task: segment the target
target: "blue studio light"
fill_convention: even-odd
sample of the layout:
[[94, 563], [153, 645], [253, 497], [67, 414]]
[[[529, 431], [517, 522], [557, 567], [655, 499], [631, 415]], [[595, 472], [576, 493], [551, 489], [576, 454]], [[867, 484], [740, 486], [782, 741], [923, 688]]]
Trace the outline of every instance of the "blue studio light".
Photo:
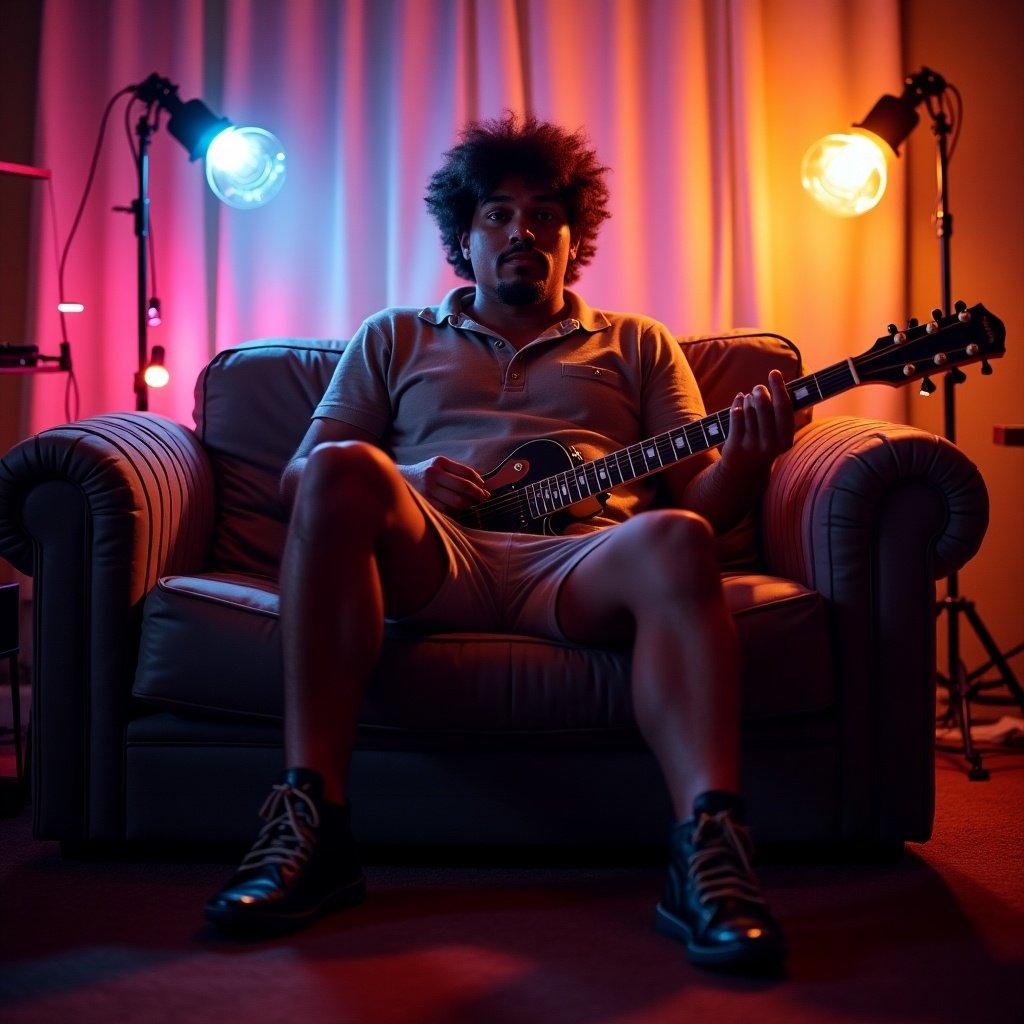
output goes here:
[[275, 197], [283, 186], [286, 174], [286, 160], [282, 144], [271, 132], [259, 127], [234, 125], [228, 119], [216, 117], [203, 102], [197, 99], [181, 101], [177, 87], [166, 78], [153, 74], [136, 88], [136, 96], [149, 104], [156, 104], [171, 115], [166, 128], [188, 151], [190, 160], [205, 159], [207, 181], [214, 194], [225, 203], [238, 209], [251, 209], [264, 205]]
[[230, 126], [220, 131], [212, 140], [206, 153], [206, 178], [211, 189], [224, 203], [240, 209], [262, 206], [276, 196], [284, 184], [286, 169], [285, 155], [280, 142], [273, 134], [263, 128]]

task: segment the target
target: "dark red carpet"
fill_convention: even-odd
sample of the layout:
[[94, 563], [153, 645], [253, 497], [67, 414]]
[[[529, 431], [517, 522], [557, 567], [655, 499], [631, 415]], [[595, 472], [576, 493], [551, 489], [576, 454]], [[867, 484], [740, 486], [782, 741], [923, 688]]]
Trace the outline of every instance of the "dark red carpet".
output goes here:
[[940, 756], [937, 823], [932, 842], [908, 848], [901, 863], [845, 865], [764, 864], [759, 873], [793, 946], [788, 976], [780, 981], [721, 977], [690, 967], [675, 944], [655, 933], [651, 917], [662, 875], [657, 868], [368, 867], [372, 898], [361, 908], [324, 920], [307, 932], [285, 940], [247, 944], [221, 939], [201, 923], [202, 904], [232, 868], [228, 863], [101, 863], [63, 860], [54, 844], [30, 840], [28, 812], [0, 822], [0, 1019], [6, 1024], [159, 1022], [357, 1022], [361, 1024], [645, 1024], [673, 1021], [757, 1024], [835, 1021], [928, 1024], [1024, 1020], [1024, 752], [989, 756], [990, 782], [968, 782], [959, 765]]

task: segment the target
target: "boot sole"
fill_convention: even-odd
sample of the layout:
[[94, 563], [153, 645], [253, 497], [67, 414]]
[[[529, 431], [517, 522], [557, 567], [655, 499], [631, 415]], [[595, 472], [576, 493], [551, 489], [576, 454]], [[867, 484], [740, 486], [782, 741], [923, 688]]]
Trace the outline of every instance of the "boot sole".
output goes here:
[[334, 911], [354, 907], [366, 900], [365, 878], [361, 878], [328, 894], [324, 899], [310, 907], [288, 912], [276, 909], [259, 908], [254, 904], [246, 905], [206, 906], [205, 919], [224, 932], [239, 937], [262, 937], [294, 931], [309, 925], [322, 916]]

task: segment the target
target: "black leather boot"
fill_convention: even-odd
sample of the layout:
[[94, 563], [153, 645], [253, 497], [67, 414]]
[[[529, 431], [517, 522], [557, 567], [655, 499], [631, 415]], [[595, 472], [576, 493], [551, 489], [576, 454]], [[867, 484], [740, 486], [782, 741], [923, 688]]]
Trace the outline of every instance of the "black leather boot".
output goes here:
[[236, 873], [206, 905], [205, 918], [223, 930], [242, 935], [255, 935], [286, 931], [304, 926], [328, 911], [361, 903], [365, 898], [365, 884], [350, 826], [349, 808], [324, 801], [321, 775], [304, 769], [289, 769], [271, 792], [260, 812], [266, 823]]
[[748, 830], [742, 825], [742, 805], [738, 798], [715, 792], [702, 795], [695, 804], [694, 816], [673, 827], [671, 838], [671, 859], [663, 897], [656, 910], [657, 930], [684, 942], [690, 962], [703, 966], [739, 970], [768, 970], [780, 968], [787, 954], [783, 932], [769, 911], [752, 870], [753, 844]]

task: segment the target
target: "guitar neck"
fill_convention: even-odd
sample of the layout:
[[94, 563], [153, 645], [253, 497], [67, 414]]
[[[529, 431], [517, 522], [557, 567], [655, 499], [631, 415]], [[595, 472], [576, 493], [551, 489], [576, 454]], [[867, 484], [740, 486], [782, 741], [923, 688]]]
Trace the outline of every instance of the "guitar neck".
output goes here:
[[[611, 453], [523, 487], [533, 517], [540, 518], [618, 486], [659, 472], [693, 455], [718, 447], [726, 441], [729, 432], [730, 410], [725, 409]], [[855, 360], [851, 358], [788, 383], [787, 388], [795, 411], [806, 408], [851, 389], [860, 383], [855, 364]]]

